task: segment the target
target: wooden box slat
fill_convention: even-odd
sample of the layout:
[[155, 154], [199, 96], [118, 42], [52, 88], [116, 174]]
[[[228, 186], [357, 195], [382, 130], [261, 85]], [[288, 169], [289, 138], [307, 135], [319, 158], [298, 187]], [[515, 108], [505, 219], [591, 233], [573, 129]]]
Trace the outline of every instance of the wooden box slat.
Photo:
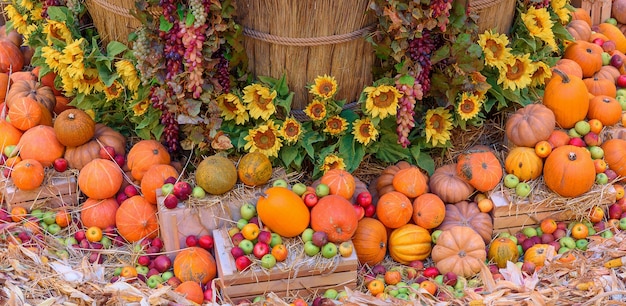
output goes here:
[[611, 17], [612, 1], [610, 0], [572, 0], [571, 5], [577, 8], [581, 8], [589, 12], [593, 26], [603, 22]]
[[0, 183], [0, 191], [2, 198], [6, 203], [9, 210], [15, 206], [19, 206], [24, 207], [30, 210], [37, 208], [56, 208], [62, 206], [73, 206], [78, 204], [79, 195], [76, 175], [70, 174], [52, 177], [45, 181], [46, 185], [33, 190], [26, 191], [16, 188], [11, 179], [3, 177]]

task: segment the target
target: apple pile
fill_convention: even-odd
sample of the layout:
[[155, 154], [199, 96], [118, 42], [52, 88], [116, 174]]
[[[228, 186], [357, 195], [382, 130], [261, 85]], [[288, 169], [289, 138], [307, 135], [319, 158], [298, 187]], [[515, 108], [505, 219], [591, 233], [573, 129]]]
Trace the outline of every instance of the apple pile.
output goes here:
[[182, 202], [189, 199], [191, 197], [198, 199], [206, 198], [206, 193], [202, 187], [198, 186], [193, 186], [189, 183], [185, 181], [179, 180], [175, 177], [167, 177], [164, 183], [161, 187], [161, 192], [165, 197], [163, 202], [165, 207], [169, 209], [174, 209], [181, 205], [185, 206]]

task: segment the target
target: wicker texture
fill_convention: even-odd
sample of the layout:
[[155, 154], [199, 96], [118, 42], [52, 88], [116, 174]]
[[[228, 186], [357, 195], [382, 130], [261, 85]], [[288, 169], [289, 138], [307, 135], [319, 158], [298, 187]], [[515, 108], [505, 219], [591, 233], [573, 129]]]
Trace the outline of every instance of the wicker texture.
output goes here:
[[104, 45], [113, 40], [128, 44], [128, 35], [141, 25], [140, 21], [130, 14], [131, 9], [134, 9], [134, 1], [124, 0], [86, 0], [85, 3], [102, 41]]
[[469, 0], [469, 10], [479, 16], [477, 23], [479, 28], [479, 33], [482, 33], [487, 30], [493, 30], [494, 32], [508, 34], [511, 28], [514, 18], [516, 10], [516, 0]]

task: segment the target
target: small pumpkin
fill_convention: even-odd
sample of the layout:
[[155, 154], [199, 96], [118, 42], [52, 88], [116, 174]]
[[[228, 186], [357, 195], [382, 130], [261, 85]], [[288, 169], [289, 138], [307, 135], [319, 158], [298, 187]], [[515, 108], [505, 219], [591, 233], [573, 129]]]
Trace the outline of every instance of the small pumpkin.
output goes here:
[[474, 202], [462, 201], [455, 204], [446, 204], [446, 216], [443, 222], [438, 228], [444, 231], [455, 226], [463, 226], [471, 228], [481, 236], [486, 244], [491, 241], [493, 230], [493, 225], [491, 217], [488, 213], [484, 213], [479, 210], [478, 205]]
[[272, 176], [272, 165], [270, 159], [263, 153], [255, 151], [247, 153], [239, 160], [237, 167], [238, 176], [240, 181], [249, 186], [259, 186], [267, 183]]
[[591, 26], [586, 21], [580, 20], [571, 20], [566, 27], [566, 29], [572, 36], [576, 41], [589, 41], [592, 31]]
[[332, 169], [325, 172], [320, 179], [320, 182], [327, 185], [330, 190], [330, 194], [338, 195], [348, 200], [352, 198], [355, 192], [356, 184], [354, 177], [348, 172], [344, 170], [340, 169]]
[[429, 183], [430, 192], [437, 195], [446, 203], [456, 203], [468, 199], [475, 190], [473, 186], [468, 183], [459, 176], [456, 171], [456, 163], [450, 163], [442, 166], [436, 169], [430, 178]]
[[[577, 77], [581, 79], [583, 78], [583, 74], [582, 69], [578, 63], [570, 59], [562, 58], [557, 61], [557, 63], [551, 69], [552, 71], [557, 70], [559, 70], [564, 73], [568, 75], [572, 75]], [[547, 83], [549, 81], [546, 81], [546, 85]]]
[[17, 148], [22, 159], [34, 159], [40, 162], [45, 167], [51, 166], [54, 160], [64, 155], [65, 147], [57, 139], [52, 127], [44, 125], [39, 125], [25, 131], [17, 144]]
[[549, 244], [535, 244], [524, 252], [524, 262], [528, 261], [534, 263], [536, 267], [544, 267], [546, 260], [553, 258], [556, 254], [555, 250], [553, 246]]
[[[271, 230], [284, 237], [294, 237], [300, 235], [309, 225], [311, 218], [308, 207], [303, 202], [302, 198], [289, 189], [282, 187], [270, 187], [265, 191], [264, 195], [260, 196], [257, 202], [257, 210], [258, 216], [262, 223], [268, 226]], [[356, 215], [353, 208], [352, 215]]]
[[23, 68], [25, 63], [25, 59], [19, 47], [17, 46], [11, 41], [5, 38], [0, 40], [0, 72], [7, 73], [11, 71], [21, 71]]
[[587, 114], [589, 106], [589, 93], [582, 79], [574, 76], [570, 76], [558, 70], [554, 70], [554, 75], [545, 87], [543, 101], [544, 105], [553, 111], [557, 123], [561, 128], [568, 129], [573, 127], [575, 123], [584, 119]]
[[598, 71], [599, 71], [602, 66], [602, 55], [603, 49], [599, 45], [583, 40], [578, 40], [566, 47], [563, 57], [564, 58], [570, 59], [578, 63], [582, 69], [583, 77], [590, 77]]
[[411, 219], [413, 215], [413, 206], [410, 199], [405, 195], [397, 191], [392, 191], [386, 193], [379, 198], [376, 207], [376, 214], [379, 220], [388, 228], [398, 228], [408, 223]]
[[615, 138], [602, 142], [601, 147], [604, 152], [604, 158], [606, 162], [612, 170], [616, 172], [620, 177], [626, 177], [626, 140]]
[[591, 28], [592, 24], [591, 18], [589, 12], [582, 8], [575, 8], [573, 9], [575, 10], [570, 13], [572, 22], [574, 20], [581, 20], [585, 22], [590, 26]]
[[140, 183], [141, 190], [143, 195], [148, 202], [152, 204], [157, 204], [156, 190], [161, 188], [167, 178], [172, 177], [178, 177], [178, 171], [171, 165], [158, 164], [152, 166], [146, 172]]
[[64, 146], [75, 147], [80, 146], [91, 140], [95, 133], [95, 122], [85, 111], [78, 109], [69, 109], [57, 115], [57, 116], [54, 122], [54, 129], [58, 139]]
[[521, 181], [526, 181], [538, 178], [541, 174], [543, 169], [543, 161], [536, 153], [534, 148], [530, 147], [515, 147], [509, 151], [505, 161], [505, 168], [507, 173], [516, 175]]
[[154, 164], [169, 164], [171, 160], [170, 155], [164, 145], [155, 140], [149, 139], [143, 139], [132, 146], [127, 155], [127, 167], [131, 170], [131, 174], [135, 180], [141, 181], [146, 171]]
[[137, 195], [124, 200], [116, 212], [116, 225], [119, 233], [127, 242], [136, 242], [146, 238], [153, 238], [157, 236], [159, 227], [156, 213], [157, 213], [156, 206], [149, 203], [141, 195]]
[[621, 120], [622, 116], [622, 109], [621, 104], [613, 97], [616, 95], [598, 95], [589, 100], [589, 108], [587, 116], [588, 119], [596, 119], [602, 122], [603, 126], [612, 126], [616, 124]]
[[93, 138], [85, 144], [75, 147], [67, 147], [64, 157], [68, 162], [69, 167], [81, 170], [86, 164], [94, 159], [99, 158], [99, 152], [102, 146], [112, 146], [115, 150], [116, 154], [125, 155], [126, 138], [122, 134], [103, 124], [96, 123]]
[[393, 230], [390, 235], [388, 241], [389, 255], [396, 261], [403, 264], [407, 264], [415, 260], [424, 260], [430, 255], [432, 246], [431, 245], [431, 237], [429, 231], [415, 224], [406, 224]]
[[513, 240], [507, 237], [499, 237], [490, 243], [488, 250], [488, 259], [496, 264], [500, 268], [505, 268], [508, 261], [517, 262], [519, 257], [519, 253], [517, 245]]
[[577, 197], [589, 191], [594, 184], [596, 175], [593, 161], [589, 152], [584, 148], [571, 145], [565, 145], [554, 149], [547, 158], [544, 165], [544, 182], [549, 189], [564, 197]]
[[212, 155], [202, 160], [198, 165], [195, 172], [195, 178], [197, 185], [203, 188], [208, 193], [214, 195], [220, 195], [225, 193], [233, 188], [237, 182], [238, 175], [236, 167], [232, 161], [225, 157], [216, 155]]
[[377, 194], [379, 197], [383, 195], [388, 192], [395, 190], [393, 186], [393, 179], [395, 175], [399, 170], [412, 167], [412, 165], [405, 161], [401, 161], [393, 165], [389, 165], [382, 171], [380, 175], [376, 180], [376, 184]]
[[56, 104], [56, 99], [53, 92], [51, 88], [47, 86], [43, 86], [36, 81], [32, 80], [21, 80], [14, 82], [10, 87], [6, 99], [7, 104], [10, 109], [12, 101], [16, 101], [19, 97], [29, 97], [44, 105], [48, 110], [52, 113]]
[[611, 12], [611, 16], [612, 16], [617, 20], [619, 24], [626, 24], [626, 1], [624, 0], [614, 0], [612, 3]]
[[437, 195], [430, 193], [426, 193], [417, 197], [413, 202], [413, 214], [412, 219], [414, 223], [426, 229], [432, 229], [440, 225], [443, 221], [445, 217], [445, 204]]
[[596, 96], [600, 95], [611, 96], [615, 96], [617, 89], [614, 80], [604, 79], [593, 76], [588, 78], [583, 79], [583, 81], [588, 90], [589, 94]]
[[428, 190], [428, 178], [417, 166], [412, 166], [407, 168], [401, 169], [395, 174], [393, 179], [392, 184], [395, 190], [405, 195], [409, 198], [415, 198], [427, 192]]
[[366, 217], [358, 222], [357, 228], [352, 238], [352, 242], [358, 259], [361, 264], [366, 264], [370, 266], [373, 266], [383, 261], [387, 253], [387, 247], [388, 235], [385, 226], [378, 220], [374, 218]]
[[204, 249], [199, 247], [190, 247], [180, 251], [176, 256], [173, 262], [173, 271], [175, 276], [183, 282], [190, 281], [204, 285], [206, 284], [215, 278], [217, 274], [217, 268], [215, 260], [211, 253]]
[[554, 129], [556, 123], [556, 119], [553, 112], [543, 104], [531, 104], [519, 109], [507, 119], [505, 130], [507, 139], [517, 146], [534, 147], [536, 143], [543, 140], [547, 140]]
[[452, 272], [457, 275], [465, 277], [471, 277], [477, 274], [481, 269], [486, 259], [486, 245], [480, 235], [466, 227], [459, 226], [455, 226], [443, 231], [437, 239], [437, 242], [432, 251], [432, 258], [437, 268], [441, 274]]
[[358, 225], [358, 218], [351, 203], [340, 195], [328, 195], [319, 199], [318, 203], [311, 209], [310, 216], [310, 224], [312, 229], [316, 231], [321, 231], [326, 233], [330, 242], [339, 243], [348, 241], [353, 237]]
[[592, 77], [596, 78], [609, 80], [615, 83], [617, 79], [621, 74], [618, 68], [615, 67], [610, 65], [605, 65]]
[[502, 166], [500, 162], [493, 152], [489, 148], [482, 146], [474, 146], [458, 156], [457, 165], [457, 174], [471, 185], [477, 190], [484, 192], [491, 190], [499, 183], [503, 175]]
[[116, 218], [116, 213], [119, 206], [115, 198], [100, 199], [88, 198], [82, 204], [80, 210], [80, 218], [83, 225], [88, 228], [89, 227], [95, 226], [101, 229], [105, 229], [111, 226], [115, 226]]
[[204, 298], [204, 293], [201, 286], [198, 282], [192, 281], [185, 281], [178, 285], [174, 290], [176, 292], [183, 295], [186, 299], [200, 305], [203, 304]]
[[11, 178], [16, 188], [23, 190], [33, 190], [41, 186], [44, 180], [45, 174], [44, 168], [41, 163], [36, 160], [32, 159], [24, 159], [19, 162], [13, 166], [11, 173]]
[[94, 159], [83, 167], [79, 173], [78, 178], [78, 185], [81, 191], [88, 197], [96, 199], [103, 199], [115, 197], [122, 185], [123, 177], [121, 170], [117, 164], [111, 160], [101, 159]]
[[21, 130], [25, 131], [37, 125], [39, 125], [42, 118], [42, 109], [38, 106], [39, 103], [32, 99], [27, 97], [22, 97], [14, 101], [8, 112], [8, 116], [12, 125]]

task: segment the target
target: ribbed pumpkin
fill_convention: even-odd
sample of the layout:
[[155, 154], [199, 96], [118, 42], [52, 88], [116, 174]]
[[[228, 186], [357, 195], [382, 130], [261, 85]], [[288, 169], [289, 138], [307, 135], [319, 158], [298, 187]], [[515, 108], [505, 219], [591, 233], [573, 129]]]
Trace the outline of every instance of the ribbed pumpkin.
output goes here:
[[468, 199], [475, 190], [473, 186], [468, 183], [459, 176], [456, 171], [456, 163], [450, 163], [442, 166], [436, 169], [430, 178], [429, 183], [430, 192], [437, 195], [446, 203], [454, 203]]
[[595, 96], [601, 95], [610, 96], [616, 96], [617, 89], [614, 80], [605, 79], [596, 77], [597, 76], [591, 76], [593, 77], [584, 78], [583, 81], [588, 90], [589, 93]]
[[0, 103], [6, 102], [5, 101], [6, 94], [9, 86], [9, 75], [6, 73], [0, 72]]
[[493, 152], [489, 148], [482, 146], [474, 146], [458, 156], [457, 165], [457, 174], [471, 185], [477, 190], [484, 192], [491, 190], [499, 183], [503, 175], [502, 166], [500, 162]]
[[321, 231], [326, 233], [329, 241], [337, 243], [348, 241], [352, 238], [357, 228], [358, 222], [357, 216], [351, 203], [340, 195], [328, 195], [320, 198], [317, 204], [311, 209], [310, 216], [310, 224], [312, 229], [316, 231]]
[[591, 36], [591, 25], [585, 21], [581, 20], [573, 20], [567, 25], [566, 29], [572, 36], [576, 41], [589, 41], [589, 37]]
[[589, 93], [582, 79], [574, 76], [569, 76], [558, 70], [554, 70], [553, 76], [546, 86], [544, 91], [543, 104], [554, 112], [557, 124], [562, 128], [567, 129], [574, 127], [575, 123], [582, 120], [586, 117], [589, 106]]
[[505, 168], [507, 173], [514, 174], [522, 181], [526, 181], [538, 178], [541, 174], [543, 169], [543, 161], [535, 152], [535, 148], [523, 147], [515, 147], [509, 151], [505, 161]]
[[516, 243], [511, 239], [507, 237], [500, 237], [491, 242], [488, 249], [488, 259], [496, 264], [500, 268], [505, 268], [508, 261], [517, 262], [519, 256], [519, 252]]
[[376, 206], [376, 214], [378, 218], [386, 227], [394, 229], [394, 228], [398, 228], [408, 223], [411, 219], [413, 215], [413, 207], [410, 199], [405, 195], [397, 191], [392, 191], [380, 196]]
[[141, 191], [145, 199], [152, 204], [157, 204], [156, 190], [161, 188], [168, 177], [178, 177], [178, 171], [171, 165], [158, 164], [151, 166], [145, 174], [140, 183]]
[[525, 251], [524, 255], [524, 261], [528, 261], [534, 263], [536, 267], [543, 267], [547, 259], [555, 256], [556, 254], [554, 247], [549, 244], [536, 244]]
[[115, 226], [116, 218], [116, 213], [119, 206], [115, 198], [99, 199], [87, 198], [83, 203], [80, 209], [80, 218], [83, 225], [86, 228], [94, 226], [104, 229], [110, 226]]
[[257, 210], [258, 216], [263, 224], [266, 225], [273, 231], [284, 237], [294, 237], [299, 235], [309, 226], [310, 218], [310, 213], [308, 208], [304, 203], [302, 198], [289, 189], [282, 187], [269, 187], [264, 194], [260, 196], [257, 202]]
[[486, 247], [485, 243], [477, 233], [466, 227], [456, 226], [446, 230], [444, 230], [437, 239], [437, 243], [432, 250], [432, 258], [441, 274], [452, 272], [457, 275], [465, 277], [471, 277], [477, 274], [481, 269], [486, 259]]
[[73, 147], [67, 147], [64, 157], [68, 162], [69, 167], [81, 170], [86, 164], [94, 159], [99, 158], [99, 152], [102, 146], [112, 146], [115, 150], [116, 154], [125, 155], [126, 138], [122, 134], [103, 124], [97, 123], [95, 126], [94, 134], [92, 139], [81, 146]]
[[149, 203], [141, 195], [136, 195], [125, 200], [119, 207], [116, 212], [116, 225], [119, 233], [127, 242], [136, 242], [146, 238], [153, 238], [157, 236], [159, 228], [157, 217], [157, 211], [156, 206]]
[[43, 86], [36, 81], [30, 80], [20, 80], [15, 82], [11, 85], [7, 94], [6, 101], [7, 105], [11, 108], [11, 103], [21, 97], [29, 97], [44, 105], [52, 114], [56, 103], [56, 98], [51, 88], [47, 86]]
[[20, 71], [23, 69], [25, 62], [24, 56], [19, 47], [11, 41], [7, 39], [0, 39], [0, 72], [7, 73], [10, 71]]
[[443, 221], [445, 217], [445, 204], [437, 195], [430, 193], [426, 193], [417, 197], [413, 202], [413, 214], [412, 219], [414, 223], [426, 229], [432, 229], [440, 225]]
[[596, 119], [602, 122], [603, 126], [612, 126], [616, 124], [621, 120], [622, 110], [621, 104], [614, 98], [615, 95], [610, 96], [606, 95], [599, 95], [589, 100], [589, 108], [587, 116], [588, 119]]
[[78, 109], [68, 109], [57, 116], [54, 123], [54, 127], [57, 138], [63, 145], [70, 147], [75, 147], [80, 146], [88, 142], [95, 134], [95, 122], [85, 111]]
[[417, 166], [412, 166], [407, 168], [399, 170], [395, 175], [392, 181], [392, 186], [393, 184], [395, 190], [402, 193], [410, 198], [414, 198], [427, 192], [428, 190], [428, 178]]
[[192, 281], [185, 281], [178, 285], [174, 290], [176, 292], [183, 295], [186, 299], [200, 305], [203, 304], [204, 298], [204, 293], [201, 286], [198, 282]]
[[104, 199], [114, 197], [121, 188], [123, 180], [123, 176], [121, 170], [117, 164], [111, 160], [101, 159], [94, 159], [83, 167], [79, 173], [78, 178], [78, 185], [81, 191], [88, 197], [96, 199]]
[[65, 148], [57, 139], [53, 127], [42, 125], [38, 125], [24, 132], [17, 145], [22, 159], [34, 159], [40, 162], [45, 167], [52, 165], [52, 162], [56, 159], [63, 156]]
[[20, 130], [25, 131], [39, 124], [42, 118], [42, 109], [38, 106], [39, 103], [32, 99], [27, 97], [21, 97], [12, 103], [12, 107], [8, 110], [8, 117], [12, 125]]
[[205, 249], [198, 247], [191, 247], [182, 250], [177, 254], [173, 262], [174, 275], [182, 281], [191, 281], [205, 285], [216, 277], [217, 271], [216, 262], [212, 255]]
[[605, 65], [592, 77], [596, 78], [609, 80], [615, 83], [617, 79], [621, 74], [618, 68], [615, 67], [610, 65]]
[[488, 213], [481, 212], [475, 202], [462, 201], [455, 204], [446, 204], [446, 217], [438, 229], [445, 230], [449, 229], [455, 226], [463, 226], [471, 228], [481, 236], [486, 244], [491, 241], [493, 232], [493, 225], [491, 217]]
[[216, 155], [212, 155], [202, 160], [198, 165], [195, 172], [195, 178], [197, 185], [203, 188], [208, 193], [214, 195], [221, 195], [231, 190], [237, 182], [238, 175], [237, 174], [237, 170], [234, 163], [226, 157]]
[[365, 217], [358, 222], [357, 228], [352, 238], [352, 242], [358, 259], [361, 264], [366, 264], [370, 266], [373, 266], [379, 263], [384, 259], [387, 252], [387, 247], [388, 235], [385, 227], [379, 220], [369, 217]]
[[604, 22], [599, 24], [592, 27], [592, 31], [598, 32], [606, 36], [615, 43], [616, 49], [623, 53], [626, 53], [626, 37], [619, 28], [614, 25]]
[[15, 165], [14, 164], [11, 174], [11, 178], [15, 186], [16, 187], [21, 190], [33, 190], [41, 186], [44, 180], [45, 174], [44, 168], [41, 163], [36, 160], [32, 159], [24, 159]]
[[594, 184], [596, 175], [593, 161], [589, 152], [585, 148], [569, 145], [559, 147], [555, 148], [547, 158], [544, 164], [544, 182], [549, 189], [564, 197], [577, 197], [589, 191]]
[[407, 224], [393, 230], [390, 235], [388, 241], [388, 247], [389, 255], [396, 261], [403, 264], [407, 264], [415, 260], [424, 260], [430, 255], [432, 246], [431, 243], [431, 237], [429, 231], [415, 224]]
[[159, 164], [170, 164], [170, 155], [165, 147], [159, 141], [148, 139], [144, 139], [132, 146], [127, 155], [127, 167], [131, 170], [131, 174], [135, 180], [141, 181], [145, 173], [152, 165]]
[[348, 172], [344, 170], [340, 169], [332, 169], [322, 174], [324, 175], [320, 178], [320, 182], [327, 185], [330, 190], [330, 194], [338, 195], [348, 200], [352, 199], [355, 189], [356, 185], [354, 177]]
[[603, 142], [601, 146], [604, 152], [604, 158], [610, 169], [614, 171], [621, 177], [626, 177], [626, 140], [615, 138]]
[[22, 135], [22, 131], [21, 131], [16, 128], [10, 123], [5, 120], [0, 119], [0, 152], [4, 152], [4, 148], [11, 145], [17, 145]]
[[507, 119], [505, 130], [508, 140], [517, 146], [534, 147], [536, 143], [543, 140], [547, 140], [554, 129], [556, 122], [555, 114], [548, 108], [542, 104], [531, 104], [519, 109]]
[[[572, 75], [577, 77], [581, 79], [583, 78], [583, 74], [582, 69], [578, 63], [570, 59], [562, 58], [557, 61], [557, 63], [551, 69], [552, 71], [557, 70], [559, 70], [564, 73], [568, 75]], [[547, 79], [546, 84], [549, 83]]]
[[570, 59], [578, 63], [582, 69], [583, 73], [583, 77], [590, 77], [598, 71], [599, 71], [602, 66], [602, 55], [603, 49], [597, 44], [582, 40], [577, 40], [566, 47], [563, 57], [564, 58]]
[[240, 181], [249, 186], [258, 186], [267, 183], [272, 176], [273, 171], [270, 159], [263, 153], [254, 151], [247, 153], [240, 159], [237, 165], [237, 172]]
[[382, 171], [380, 175], [376, 180], [376, 188], [378, 196], [381, 196], [388, 192], [395, 190], [393, 186], [393, 179], [399, 170], [412, 167], [412, 165], [405, 161], [400, 161], [394, 165], [389, 165]]
[[592, 23], [590, 15], [588, 11], [582, 8], [575, 8], [573, 9], [575, 10], [570, 13], [572, 22], [574, 20], [581, 20], [585, 22], [591, 27]]

